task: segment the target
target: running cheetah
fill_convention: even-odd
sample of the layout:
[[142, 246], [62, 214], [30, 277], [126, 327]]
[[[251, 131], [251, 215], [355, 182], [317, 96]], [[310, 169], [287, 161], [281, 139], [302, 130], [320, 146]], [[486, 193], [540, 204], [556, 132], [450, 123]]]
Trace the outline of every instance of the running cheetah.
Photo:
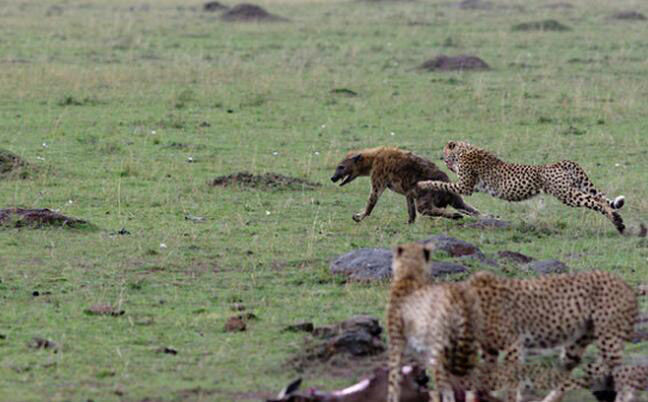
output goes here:
[[458, 182], [450, 183], [439, 181], [425, 181], [418, 184], [421, 189], [448, 191], [460, 195], [470, 195], [475, 191], [485, 192], [495, 197], [509, 201], [523, 201], [544, 192], [553, 195], [565, 204], [572, 207], [585, 207], [601, 213], [608, 217], [619, 232], [623, 233], [625, 226], [619, 213], [614, 211], [624, 206], [624, 196], [619, 196], [612, 200], [606, 198], [605, 194], [595, 188], [585, 172], [577, 163], [566, 161], [543, 165], [527, 165], [504, 162], [491, 153], [462, 141], [449, 141], [444, 148], [444, 160], [449, 169], [459, 176]]
[[[587, 346], [595, 341], [598, 347], [603, 375], [621, 364], [624, 341], [630, 337], [638, 311], [638, 305], [634, 290], [611, 273], [597, 271], [547, 276], [526, 280], [499, 278], [487, 272], [478, 272], [463, 283], [425, 284], [424, 267], [429, 258], [429, 250], [419, 244], [405, 244], [397, 247], [394, 253], [393, 276], [387, 313], [390, 375], [388, 402], [398, 402], [400, 376], [399, 369], [404, 351], [407, 345], [417, 351], [432, 368], [437, 390], [446, 401], [451, 401], [453, 384], [472, 372], [477, 364], [481, 352], [485, 364], [496, 364], [499, 353], [504, 352], [506, 363], [523, 362], [526, 350], [562, 347], [562, 368], [569, 373], [578, 363]], [[564, 390], [554, 389], [546, 401], [559, 401]]]

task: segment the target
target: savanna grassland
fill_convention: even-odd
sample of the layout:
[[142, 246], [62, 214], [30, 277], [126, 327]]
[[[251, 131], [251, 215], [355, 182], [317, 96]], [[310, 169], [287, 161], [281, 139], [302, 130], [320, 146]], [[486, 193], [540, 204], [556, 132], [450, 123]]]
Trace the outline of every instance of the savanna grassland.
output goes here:
[[[333, 257], [359, 247], [388, 247], [442, 233], [476, 243], [487, 254], [508, 248], [540, 259], [559, 258], [575, 272], [594, 268], [616, 272], [633, 285], [648, 281], [648, 244], [645, 239], [618, 235], [606, 217], [586, 210], [568, 208], [548, 196], [513, 205], [478, 193], [466, 199], [480, 210], [512, 222], [511, 229], [486, 230], [464, 227], [453, 221], [421, 218], [408, 226], [404, 197], [385, 193], [371, 217], [357, 225], [350, 216], [364, 207], [370, 184], [364, 178], [340, 189], [328, 179], [347, 149], [394, 144], [438, 161], [444, 142], [463, 138], [514, 162], [541, 163], [570, 158], [582, 165], [601, 190], [628, 198], [622, 214], [631, 230], [648, 217], [648, 22], [609, 19], [620, 10], [648, 11], [641, 1], [572, 0], [572, 8], [546, 8], [547, 1], [496, 1], [490, 9], [463, 9], [445, 1], [264, 1], [260, 4], [289, 22], [232, 24], [204, 11], [199, 1], [161, 0], [142, 3], [123, 1], [0, 1], [0, 146], [30, 162], [28, 178], [0, 177], [0, 207], [50, 208], [92, 223], [85, 228], [0, 228], [0, 400], [235, 400], [277, 390], [298, 375], [286, 362], [301, 346], [303, 334], [281, 332], [287, 325], [304, 320], [322, 325], [363, 313], [383, 317], [388, 284], [358, 284], [330, 275], [328, 265]], [[245, 189], [209, 186], [210, 179], [239, 171], [285, 174], [322, 184], [314, 189]], [[425, 72], [416, 67], [438, 54], [475, 54], [491, 65], [490, 72]], [[257, 316], [244, 333], [226, 333], [222, 328], [239, 304]], [[512, 31], [514, 24], [555, 18], [571, 31]], [[324, 371], [305, 380], [324, 386], [348, 385], [357, 379], [330, 376]], [[94, 304], [108, 304], [126, 312], [120, 316], [90, 316], [83, 311]], [[54, 341], [57, 348], [33, 348], [34, 336]], [[471, 266], [523, 277], [528, 273], [476, 264]], [[627, 346], [628, 354], [647, 354], [646, 343]], [[351, 88], [358, 96], [330, 93], [335, 88]], [[165, 347], [178, 351], [175, 355], [158, 351]]]

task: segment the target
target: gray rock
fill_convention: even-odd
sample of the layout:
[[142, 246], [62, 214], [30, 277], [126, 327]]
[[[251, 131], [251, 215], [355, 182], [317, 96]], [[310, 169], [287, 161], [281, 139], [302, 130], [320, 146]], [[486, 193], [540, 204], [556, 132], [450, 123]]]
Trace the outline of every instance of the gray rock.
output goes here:
[[450, 262], [440, 261], [433, 261], [428, 265], [426, 274], [429, 278], [433, 278], [441, 276], [450, 274], [463, 273], [468, 271], [468, 268], [462, 265]]
[[[333, 260], [330, 265], [331, 274], [342, 274], [348, 276], [351, 280], [362, 281], [390, 280], [391, 274], [392, 252], [387, 249], [376, 248], [374, 249], [358, 249], [342, 255]], [[462, 265], [450, 262], [440, 261], [431, 261], [426, 268], [428, 277], [433, 278], [445, 275], [459, 273], [467, 272], [468, 268]], [[484, 262], [488, 260], [484, 256]]]
[[433, 250], [441, 250], [446, 252], [450, 257], [477, 256], [480, 260], [486, 257], [477, 246], [462, 240], [447, 236], [442, 234], [433, 236], [420, 242]]
[[362, 281], [385, 280], [391, 278], [391, 271], [392, 253], [389, 249], [375, 248], [365, 248], [351, 251], [338, 257], [330, 263], [330, 267], [331, 273], [348, 275], [350, 279]]
[[476, 246], [468, 242], [445, 235], [436, 235], [422, 241], [420, 241], [432, 250], [442, 250], [452, 257], [462, 258], [472, 258], [476, 259], [481, 263], [493, 266], [498, 266], [497, 262], [485, 256], [481, 250]]
[[569, 267], [560, 261], [556, 259], [550, 259], [546, 260], [536, 261], [526, 264], [524, 267], [526, 270], [535, 272], [539, 274], [563, 273], [568, 271]]

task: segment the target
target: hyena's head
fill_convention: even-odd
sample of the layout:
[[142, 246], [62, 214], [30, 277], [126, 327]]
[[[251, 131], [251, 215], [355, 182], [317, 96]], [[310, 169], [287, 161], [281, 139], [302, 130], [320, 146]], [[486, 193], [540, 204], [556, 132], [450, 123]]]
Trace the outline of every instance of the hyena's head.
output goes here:
[[354, 152], [350, 152], [339, 164], [336, 168], [334, 175], [331, 178], [332, 182], [336, 182], [343, 179], [339, 186], [343, 186], [349, 183], [358, 177], [369, 175], [371, 168], [371, 164], [367, 157], [365, 157], [362, 153]]

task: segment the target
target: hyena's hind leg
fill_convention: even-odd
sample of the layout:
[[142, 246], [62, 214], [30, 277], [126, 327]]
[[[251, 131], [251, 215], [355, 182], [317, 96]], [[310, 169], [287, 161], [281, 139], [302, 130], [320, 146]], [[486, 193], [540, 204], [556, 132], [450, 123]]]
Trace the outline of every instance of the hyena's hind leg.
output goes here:
[[435, 206], [431, 203], [416, 199], [416, 209], [418, 213], [425, 216], [434, 217], [443, 217], [449, 219], [461, 219], [462, 215], [459, 213], [449, 211], [443, 208], [439, 208]]
[[474, 216], [479, 216], [480, 212], [465, 202], [461, 196], [454, 194], [450, 194], [451, 198], [450, 201], [450, 205], [457, 210], [467, 215]]
[[584, 170], [576, 163], [569, 161], [563, 161], [557, 164], [561, 168], [566, 172], [568, 172], [574, 186], [580, 190], [591, 195], [596, 198], [601, 200], [609, 205], [613, 209], [619, 209], [623, 207], [625, 202], [625, 197], [622, 195], [618, 196], [612, 200], [607, 198], [606, 194], [596, 188], [593, 184]]

